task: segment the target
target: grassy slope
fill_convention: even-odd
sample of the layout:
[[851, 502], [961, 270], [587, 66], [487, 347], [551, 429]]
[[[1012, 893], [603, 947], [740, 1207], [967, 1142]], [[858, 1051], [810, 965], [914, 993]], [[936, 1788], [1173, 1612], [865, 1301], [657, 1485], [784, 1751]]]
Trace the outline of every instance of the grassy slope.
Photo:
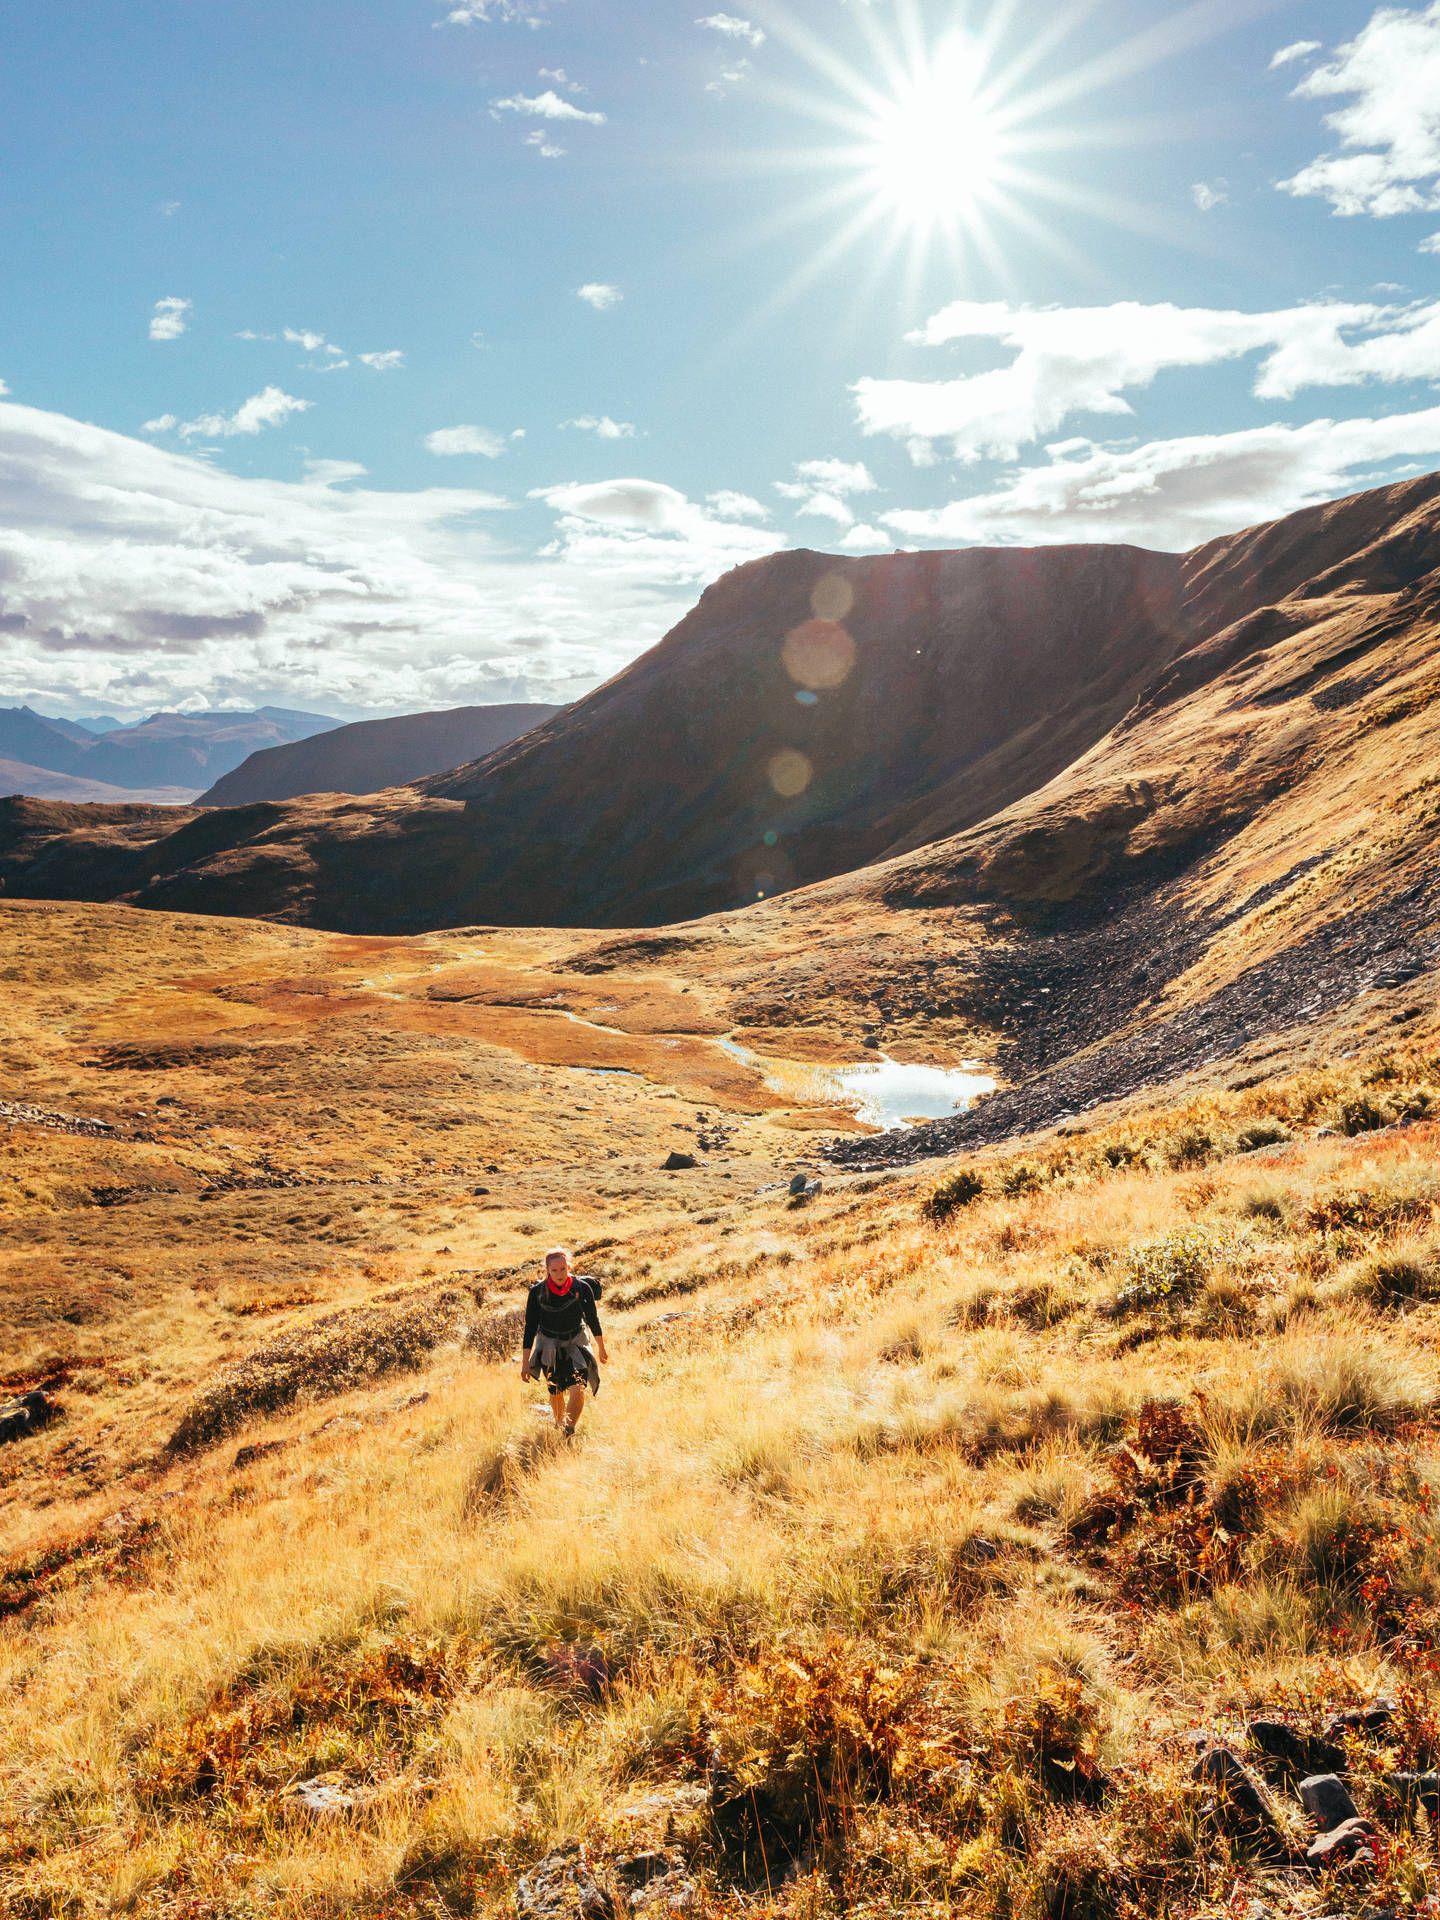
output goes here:
[[[1369, 1130], [1426, 1104], [1440, 1031], [1432, 987], [1374, 998], [1351, 1047], [1316, 1025], [1279, 1040], [1268, 1078], [1230, 1092], [1217, 1080], [980, 1158], [981, 1197], [934, 1222], [923, 1209], [939, 1172], [837, 1182], [799, 1209], [774, 1189], [800, 1139], [743, 1074], [717, 1091], [705, 1036], [675, 1032], [682, 984], [714, 1031], [781, 955], [762, 940], [688, 975], [561, 973], [592, 988], [654, 1076], [594, 1082], [528, 1072], [525, 1055], [622, 1044], [533, 1007], [588, 936], [458, 936], [379, 944], [98, 907], [6, 912], [16, 1007], [6, 1062], [34, 1104], [116, 1120], [118, 1141], [22, 1123], [7, 1129], [9, 1298], [28, 1367], [58, 1363], [65, 1420], [5, 1455], [4, 1897], [17, 1916], [502, 1912], [519, 1872], [561, 1836], [583, 1836], [600, 1865], [649, 1842], [683, 1855], [709, 1911], [758, 1903], [798, 1914], [918, 1903], [975, 1915], [1239, 1912], [1253, 1891], [1319, 1914], [1344, 1898], [1212, 1827], [1170, 1734], [1272, 1704], [1312, 1729], [1326, 1710], [1390, 1692], [1402, 1709], [1386, 1740], [1356, 1743], [1357, 1796], [1395, 1835], [1368, 1898], [1425, 1892], [1434, 1852], [1373, 1782], [1386, 1766], [1440, 1761], [1429, 1648], [1440, 1588], [1429, 1501], [1440, 1324], [1434, 1123]], [[612, 1368], [576, 1449], [557, 1453], [489, 1333], [519, 1295], [504, 1272], [559, 1221], [607, 1277]], [[361, 1304], [398, 1318], [421, 1302], [445, 1322], [419, 1365], [335, 1392], [321, 1363], [304, 1397], [191, 1452], [163, 1445], [227, 1356], [270, 1340], [298, 1355], [323, 1314]], [[338, 1821], [286, 1812], [285, 1786], [320, 1773], [375, 1795]], [[684, 1185], [652, 1169], [700, 1111], [732, 1135]], [[221, 1186], [225, 1162], [265, 1178], [264, 1158], [325, 1187]], [[161, 1067], [159, 1047], [229, 1038], [242, 1053]], [[656, 1033], [681, 1044], [683, 1107], [655, 1064]], [[160, 1188], [108, 1207], [83, 1204], [97, 1186]], [[1143, 1409], [1154, 1397], [1183, 1409], [1167, 1433]]]

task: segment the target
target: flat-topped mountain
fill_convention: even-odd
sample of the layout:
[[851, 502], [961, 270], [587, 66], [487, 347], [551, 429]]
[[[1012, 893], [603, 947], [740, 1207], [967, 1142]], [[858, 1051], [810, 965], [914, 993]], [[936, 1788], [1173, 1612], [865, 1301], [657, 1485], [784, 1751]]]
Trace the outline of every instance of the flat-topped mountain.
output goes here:
[[257, 750], [200, 796], [201, 805], [230, 806], [261, 800], [282, 800], [313, 793], [365, 794], [419, 780], [489, 755], [560, 711], [554, 704], [514, 703], [463, 707], [352, 723], [301, 740]]
[[[470, 923], [636, 926], [693, 917], [923, 850], [924, 886], [1062, 899], [1106, 866], [1112, 847], [1223, 832], [1300, 775], [1301, 760], [1343, 733], [1346, 696], [1326, 690], [1337, 660], [1365, 658], [1365, 687], [1408, 676], [1433, 633], [1426, 581], [1440, 558], [1440, 478], [1432, 475], [1308, 510], [1176, 556], [1116, 546], [934, 552], [851, 559], [788, 551], [727, 573], [667, 637], [600, 689], [489, 756], [407, 788], [353, 800], [324, 796], [185, 815], [118, 817], [12, 801], [0, 832], [0, 869], [12, 893], [108, 899], [197, 911], [265, 915], [342, 930], [403, 931]], [[1273, 682], [1260, 705], [1218, 728], [1213, 694], [1260, 661]]]

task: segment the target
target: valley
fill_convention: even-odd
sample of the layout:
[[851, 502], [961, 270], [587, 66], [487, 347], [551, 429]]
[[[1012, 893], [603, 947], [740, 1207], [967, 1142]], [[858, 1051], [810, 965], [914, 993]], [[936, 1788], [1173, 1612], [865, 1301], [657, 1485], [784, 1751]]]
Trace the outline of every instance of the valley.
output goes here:
[[[993, 657], [961, 622], [916, 681], [911, 567], [792, 554], [728, 575], [654, 655], [473, 766], [410, 787], [197, 810], [8, 800], [0, 824], [0, 1283], [13, 1437], [0, 1440], [0, 1896], [22, 1920], [125, 1913], [147, 1920], [444, 1920], [444, 1916], [956, 1914], [991, 1920], [1426, 1913], [1438, 1896], [1440, 1551], [1431, 1495], [1440, 1454], [1440, 781], [1434, 478], [1319, 507], [1186, 556], [923, 556], [938, 597], [984, 582]], [[811, 783], [813, 813], [784, 814], [768, 774], [797, 703], [783, 642], [837, 577], [853, 592], [865, 699], [819, 714], [838, 766], [874, 748], [893, 776]], [[526, 1286], [556, 1242], [599, 1279], [611, 1364], [570, 1445], [516, 1367]], [[885, 1129], [865, 1118], [863, 1068], [993, 1081], [963, 1112]], [[1091, 621], [1001, 685], [1037, 582], [1098, 582]], [[990, 674], [999, 691], [944, 764], [914, 744], [946, 674], [954, 720]], [[660, 725], [665, 697], [711, 753], [714, 778], [685, 780]], [[557, 776], [563, 758], [606, 802], [558, 853], [584, 791]], [[792, 863], [740, 891], [733, 861], [758, 848]], [[755, 584], [780, 572], [783, 605], [758, 623]], [[1324, 1775], [1328, 1826], [1301, 1789]]]

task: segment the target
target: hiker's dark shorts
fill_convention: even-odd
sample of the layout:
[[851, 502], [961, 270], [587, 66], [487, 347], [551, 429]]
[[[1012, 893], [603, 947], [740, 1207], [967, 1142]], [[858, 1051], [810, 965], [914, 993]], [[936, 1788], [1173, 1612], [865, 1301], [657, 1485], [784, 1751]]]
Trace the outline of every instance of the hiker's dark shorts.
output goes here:
[[557, 1351], [550, 1365], [541, 1370], [551, 1392], [564, 1392], [575, 1385], [587, 1385], [586, 1375], [576, 1369], [570, 1354], [565, 1351]]

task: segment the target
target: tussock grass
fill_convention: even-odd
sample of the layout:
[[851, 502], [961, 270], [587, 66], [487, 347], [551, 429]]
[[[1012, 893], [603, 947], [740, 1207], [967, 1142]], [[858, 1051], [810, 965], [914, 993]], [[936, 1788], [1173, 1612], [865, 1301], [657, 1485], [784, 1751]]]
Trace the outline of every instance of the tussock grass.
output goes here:
[[[793, 1219], [764, 1199], [722, 1258], [710, 1222], [647, 1237], [644, 1284], [675, 1289], [686, 1317], [664, 1322], [653, 1300], [611, 1310], [606, 1390], [570, 1446], [555, 1440], [514, 1377], [448, 1331], [404, 1360], [429, 1398], [372, 1424], [382, 1374], [332, 1376], [325, 1422], [301, 1411], [315, 1385], [282, 1335], [265, 1364], [275, 1381], [218, 1407], [260, 1451], [242, 1472], [204, 1447], [175, 1460], [146, 1494], [164, 1528], [148, 1558], [80, 1555], [0, 1626], [0, 1698], [16, 1821], [0, 1884], [17, 1915], [128, 1912], [147, 1920], [333, 1920], [512, 1912], [515, 1877], [560, 1839], [582, 1840], [596, 1862], [652, 1846], [672, 1849], [713, 1914], [947, 1911], [983, 1920], [1204, 1911], [1264, 1892], [1264, 1866], [1207, 1829], [1169, 1734], [1275, 1697], [1307, 1727], [1367, 1690], [1411, 1697], [1393, 1764], [1419, 1759], [1440, 1704], [1420, 1650], [1440, 1624], [1440, 1557], [1429, 1518], [1440, 1308], [1410, 1276], [1431, 1260], [1429, 1136], [1299, 1139], [1341, 1097], [1343, 1075], [1273, 1095], [1292, 1140], [1265, 1168], [1224, 1143], [1267, 1121], [1260, 1094], [1026, 1151], [1039, 1181], [999, 1179], [936, 1221], [926, 1178], [821, 1197]], [[282, 1814], [283, 1786], [317, 1772], [370, 1799], [336, 1825]], [[1172, 1153], [1185, 1127], [1206, 1132], [1224, 1151]], [[35, 1553], [76, 1517], [39, 1515]], [[624, 1240], [604, 1252], [626, 1298]]]

